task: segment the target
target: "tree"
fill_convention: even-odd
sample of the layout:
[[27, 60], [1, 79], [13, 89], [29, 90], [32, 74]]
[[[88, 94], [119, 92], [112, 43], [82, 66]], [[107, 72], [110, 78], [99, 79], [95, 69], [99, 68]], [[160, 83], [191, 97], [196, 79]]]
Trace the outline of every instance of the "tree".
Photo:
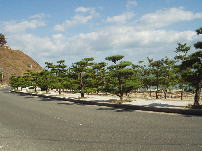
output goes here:
[[160, 60], [155, 60], [148, 58], [148, 68], [150, 76], [149, 79], [151, 81], [151, 85], [155, 87], [156, 87], [156, 99], [158, 99], [158, 92], [163, 79], [163, 62]]
[[[196, 42], [194, 45], [195, 49], [197, 50], [197, 51], [190, 54], [183, 58], [180, 65], [179, 64], [179, 69], [180, 69], [183, 80], [189, 83], [195, 90], [194, 102], [194, 106], [199, 106], [200, 94], [202, 83], [202, 48], [202, 42]], [[197, 35], [198, 35], [202, 34], [202, 27], [196, 30]], [[201, 49], [199, 50], [196, 49]]]
[[93, 83], [93, 71], [92, 67], [94, 58], [85, 58], [80, 61], [74, 63], [70, 69], [70, 76], [72, 85], [74, 90], [79, 92], [80, 93], [82, 98], [83, 98], [85, 93], [88, 92], [90, 92], [94, 86], [93, 87], [92, 81]]
[[199, 105], [200, 98], [200, 94], [202, 83], [202, 50], [195, 52], [188, 56], [186, 60], [181, 63], [180, 68], [182, 72], [182, 77], [185, 81], [189, 82], [189, 84], [195, 88], [195, 94], [194, 101], [194, 105], [197, 106]]
[[41, 88], [42, 92], [44, 89], [46, 92], [47, 93], [49, 89], [50, 87], [51, 89], [51, 85], [54, 78], [52, 74], [47, 70], [44, 70], [39, 73], [39, 77], [37, 81], [37, 86]]
[[14, 88], [14, 89], [18, 89], [20, 86], [22, 91], [22, 88], [26, 88], [28, 85], [27, 78], [24, 76], [17, 76], [13, 75], [10, 77], [10, 81], [9, 82], [10, 86]]
[[93, 81], [93, 83], [94, 87], [97, 92], [97, 93], [104, 90], [104, 88], [106, 81], [106, 68], [105, 68], [107, 64], [104, 62], [99, 62], [101, 63], [96, 63], [92, 66], [93, 70], [93, 78], [94, 76]]
[[39, 77], [39, 73], [31, 70], [28, 70], [23, 76], [26, 80], [26, 86], [29, 86], [30, 88], [34, 88], [34, 91], [37, 92], [38, 81]]
[[4, 34], [0, 33], [0, 47], [2, 47], [6, 45], [7, 43], [6, 39]]
[[18, 89], [19, 85], [18, 82], [18, 78], [20, 77], [13, 75], [10, 77], [9, 83], [12, 88], [17, 89]]
[[52, 63], [45, 62], [47, 63], [45, 63], [47, 68], [49, 68], [47, 69], [51, 71], [49, 72], [53, 75], [52, 78], [53, 78], [52, 81], [53, 84], [52, 85], [53, 87], [58, 89], [59, 94], [61, 94], [61, 89], [64, 88], [64, 84], [66, 79], [65, 79], [67, 76], [66, 72], [67, 72], [66, 66], [67, 67], [64, 63], [66, 61], [62, 60], [60, 60], [56, 62], [58, 63], [55, 65]]
[[145, 64], [144, 61], [139, 61], [139, 65], [136, 65], [135, 64], [134, 69], [135, 67], [139, 75], [139, 79], [141, 83], [141, 88], [148, 90], [150, 90], [150, 98], [151, 96], [151, 88], [153, 84], [153, 80], [152, 82], [153, 79], [150, 73], [150, 67], [149, 69], [148, 65]]
[[176, 80], [176, 74], [175, 61], [170, 59], [166, 57], [162, 59], [161, 58], [162, 66], [162, 72], [163, 70], [162, 74], [163, 72], [162, 76], [162, 80], [160, 84], [160, 86], [163, 90], [164, 94], [164, 98], [167, 99], [167, 91], [175, 86], [177, 81]]
[[[132, 68], [132, 63], [128, 61], [120, 61], [121, 59], [125, 56], [120, 55], [116, 55], [114, 56], [106, 57], [105, 59], [114, 63], [114, 65], [109, 66], [108, 69], [108, 83], [106, 86], [106, 91], [113, 93], [120, 97], [120, 100], [123, 100], [123, 97], [124, 93], [128, 93], [132, 91], [135, 85], [134, 80], [134, 71]], [[121, 62], [117, 63], [119, 61]]]
[[176, 83], [178, 84], [178, 88], [182, 89], [181, 90], [181, 100], [183, 100], [183, 95], [185, 90], [187, 89], [188, 85], [187, 81], [185, 81], [182, 77], [181, 71], [182, 72], [179, 67], [179, 65], [178, 67], [179, 63], [180, 63], [185, 60], [187, 56], [189, 51], [190, 51], [191, 47], [189, 46], [185, 43], [178, 43], [178, 47], [177, 47], [175, 52], [178, 54], [174, 57], [174, 58], [176, 62], [177, 63], [178, 63], [178, 65], [176, 65], [175, 67], [176, 73], [175, 71], [176, 77]]

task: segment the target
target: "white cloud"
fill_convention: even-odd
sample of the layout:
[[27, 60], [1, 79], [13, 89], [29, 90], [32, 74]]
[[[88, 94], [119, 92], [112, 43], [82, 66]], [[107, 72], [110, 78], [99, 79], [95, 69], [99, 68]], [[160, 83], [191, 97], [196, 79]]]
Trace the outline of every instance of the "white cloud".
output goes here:
[[187, 11], [180, 7], [181, 8], [173, 8], [165, 9], [157, 11], [154, 13], [150, 13], [143, 16], [137, 23], [143, 26], [151, 28], [158, 28], [173, 24], [173, 23], [185, 21], [190, 21], [196, 19], [202, 19], [202, 13], [194, 13], [190, 11]]
[[40, 13], [36, 14], [32, 16], [31, 16], [28, 18], [35, 19], [41, 19], [46, 17], [47, 16], [43, 13]]
[[129, 9], [130, 9], [138, 5], [138, 4], [137, 0], [127, 0], [126, 4], [126, 8]]
[[[174, 53], [177, 42], [185, 42], [192, 41], [195, 36], [195, 31], [182, 31], [168, 30], [160, 28], [166, 25], [169, 25], [178, 21], [177, 19], [169, 19], [169, 16], [175, 12], [183, 18], [179, 21], [190, 20], [200, 17], [200, 13], [195, 13], [181, 9], [183, 8], [175, 8], [170, 9], [166, 9], [145, 15], [136, 23], [137, 27], [132, 24], [116, 24], [99, 28], [99, 30], [86, 33], [79, 33], [75, 35], [67, 37], [66, 35], [60, 34], [55, 34], [43, 37], [32, 34], [26, 29], [36, 29], [46, 24], [41, 20], [31, 20], [20, 22], [14, 22], [14, 24], [3, 24], [4, 28], [3, 32], [8, 36], [8, 44], [13, 48], [22, 50], [29, 55], [34, 57], [41, 65], [46, 61], [55, 61], [61, 59], [68, 59], [70, 63], [74, 62], [77, 59], [90, 56], [104, 59], [104, 57], [115, 54], [122, 54], [132, 61], [144, 59], [148, 56], [153, 57], [161, 57], [172, 54]], [[56, 26], [59, 30], [64, 30], [69, 27], [75, 26], [79, 24], [84, 24], [89, 22], [93, 17], [90, 13], [83, 8], [80, 8], [76, 11], [80, 14], [77, 14], [70, 19], [65, 21], [64, 23]], [[115, 17], [108, 18], [108, 21], [119, 22], [125, 22], [131, 19], [129, 14], [129, 17]], [[148, 19], [148, 23], [152, 24], [151, 28], [137, 28], [140, 27], [145, 26], [146, 19]], [[161, 18], [168, 16], [168, 17], [161, 22]], [[185, 17], [182, 15], [186, 13]], [[149, 16], [156, 16], [150, 18]]]
[[122, 54], [131, 59], [138, 58], [139, 60], [147, 57], [148, 56], [164, 56], [175, 51], [176, 43], [180, 41], [188, 41], [192, 40], [195, 34], [193, 31], [186, 31], [180, 32], [176, 31], [156, 30], [139, 31], [135, 27], [129, 26], [111, 26], [113, 27], [108, 27], [96, 32], [83, 33], [70, 37], [66, 37], [62, 34], [56, 34], [49, 37], [41, 37], [31, 34], [27, 33], [21, 34], [17, 34], [11, 33], [7, 35], [9, 40], [9, 45], [13, 48], [22, 50], [30, 56], [34, 56], [37, 61], [41, 64], [48, 60], [55, 61], [61, 59], [65, 59], [72, 58], [72, 60], [69, 60], [71, 64], [75, 59], [89, 56], [96, 57], [104, 59], [104, 57], [114, 54]]
[[17, 21], [5, 22], [3, 24], [3, 28], [4, 32], [10, 32], [17, 33], [24, 32], [29, 29], [35, 29], [39, 27], [44, 26], [46, 25], [44, 21], [40, 20], [27, 20], [29, 21], [15, 22]]
[[56, 31], [63, 31], [67, 28], [69, 28], [80, 24], [84, 24], [90, 21], [90, 20], [94, 17], [90, 15], [86, 16], [76, 15], [75, 16], [70, 19], [71, 20], [66, 20], [64, 23], [56, 25], [54, 28]]
[[80, 12], [85, 13], [90, 12], [91, 14], [96, 13], [96, 12], [95, 8], [83, 7], [79, 7], [75, 9], [75, 12]]
[[85, 24], [94, 18], [95, 18], [99, 15], [96, 11], [95, 8], [81, 7], [79, 7], [75, 9], [75, 12], [80, 13], [86, 13], [84, 14], [78, 14], [74, 15], [71, 19], [65, 21], [61, 24], [59, 24], [55, 25], [54, 30], [57, 31], [65, 31], [65, 29], [76, 26], [81, 24]]
[[126, 23], [126, 22], [134, 17], [134, 13], [130, 12], [125, 12], [127, 13], [124, 13], [120, 15], [111, 17], [107, 17], [106, 22], [115, 23]]

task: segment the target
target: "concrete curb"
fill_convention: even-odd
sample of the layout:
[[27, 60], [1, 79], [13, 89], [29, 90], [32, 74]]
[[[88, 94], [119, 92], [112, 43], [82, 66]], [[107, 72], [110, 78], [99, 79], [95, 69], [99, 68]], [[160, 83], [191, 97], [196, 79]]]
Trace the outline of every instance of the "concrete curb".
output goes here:
[[12, 93], [16, 93], [24, 95], [38, 96], [39, 97], [52, 99], [64, 101], [74, 102], [74, 103], [90, 105], [105, 106], [109, 107], [125, 109], [136, 110], [150, 111], [157, 112], [173, 113], [189, 115], [197, 115], [202, 116], [202, 109], [183, 109], [165, 108], [152, 107], [146, 106], [131, 105], [123, 104], [114, 104], [98, 102], [91, 101], [77, 100], [68, 98], [52, 96], [47, 96], [42, 94], [38, 94], [25, 92], [21, 92], [11, 91]]

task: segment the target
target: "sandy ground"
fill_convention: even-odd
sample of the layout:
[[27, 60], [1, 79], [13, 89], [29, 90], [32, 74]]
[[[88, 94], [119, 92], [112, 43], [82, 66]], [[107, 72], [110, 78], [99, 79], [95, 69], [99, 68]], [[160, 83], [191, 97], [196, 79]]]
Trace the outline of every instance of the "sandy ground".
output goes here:
[[[184, 108], [190, 104], [193, 104], [193, 101], [183, 100], [169, 100], [161, 99], [155, 100], [157, 99], [152, 99], [134, 98], [130, 98], [130, 102], [126, 102], [122, 104], [138, 105], [143, 106], [148, 106], [164, 108]], [[49, 92], [49, 94], [45, 94], [45, 92], [38, 91], [38, 94], [44, 94], [50, 96], [55, 96], [65, 98], [77, 99], [89, 101], [104, 102], [108, 103], [113, 101], [115, 100], [119, 100], [119, 97], [115, 96], [111, 96], [97, 95], [85, 95], [85, 98], [80, 99], [80, 94], [78, 93], [63, 93], [60, 95], [58, 95], [58, 92], [54, 92], [54, 91]], [[27, 90], [25, 89], [22, 91], [27, 92]]]

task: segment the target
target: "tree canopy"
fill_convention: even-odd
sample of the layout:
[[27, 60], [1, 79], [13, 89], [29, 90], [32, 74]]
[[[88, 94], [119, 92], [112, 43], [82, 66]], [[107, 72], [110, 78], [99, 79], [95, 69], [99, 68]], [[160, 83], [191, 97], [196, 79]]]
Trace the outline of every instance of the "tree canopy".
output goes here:
[[0, 47], [5, 46], [7, 43], [6, 39], [4, 34], [0, 33]]

